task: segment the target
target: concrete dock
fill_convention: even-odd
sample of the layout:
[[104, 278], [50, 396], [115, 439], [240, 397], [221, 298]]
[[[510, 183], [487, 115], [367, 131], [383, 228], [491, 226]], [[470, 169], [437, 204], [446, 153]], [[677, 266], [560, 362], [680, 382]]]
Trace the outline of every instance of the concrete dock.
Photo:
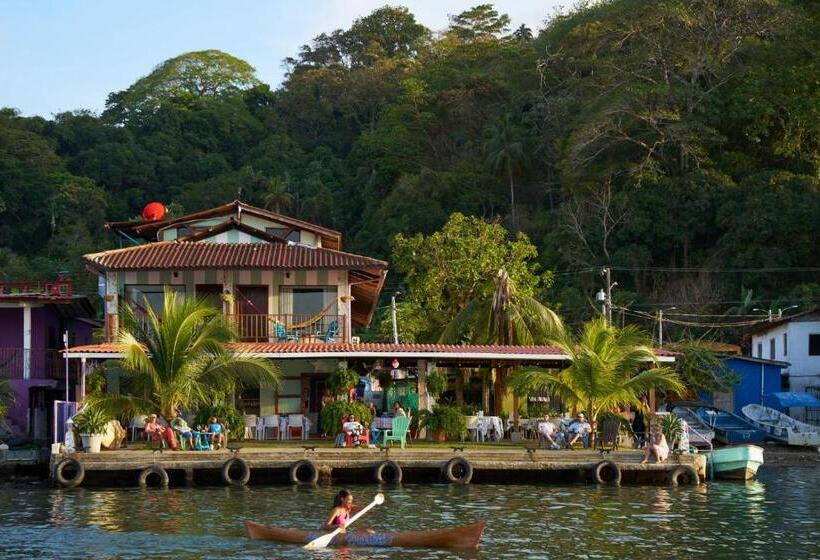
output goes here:
[[664, 464], [641, 464], [642, 452], [632, 450], [603, 453], [592, 450], [548, 450], [519, 447], [461, 449], [455, 444], [455, 448], [359, 449], [309, 448], [298, 446], [211, 451], [126, 450], [52, 455], [50, 467], [52, 479], [62, 486], [96, 485], [109, 486], [151, 486], [205, 484], [319, 484], [335, 482], [392, 483], [402, 482], [501, 483], [530, 482], [587, 482], [603, 484], [635, 483], [680, 485], [697, 484], [706, 477], [706, 456], [695, 454], [672, 455]]

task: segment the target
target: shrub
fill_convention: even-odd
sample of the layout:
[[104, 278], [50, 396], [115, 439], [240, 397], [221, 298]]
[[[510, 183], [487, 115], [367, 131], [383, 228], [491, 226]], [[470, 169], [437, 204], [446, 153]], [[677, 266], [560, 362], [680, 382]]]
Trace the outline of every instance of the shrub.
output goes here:
[[431, 411], [422, 410], [420, 413], [420, 425], [428, 430], [434, 432], [443, 431], [448, 439], [460, 439], [467, 434], [466, 416], [462, 413], [457, 406], [449, 405], [435, 405]]
[[434, 397], [438, 397], [442, 393], [447, 390], [448, 380], [446, 376], [437, 369], [432, 369], [427, 376], [427, 387], [428, 393]]
[[81, 434], [100, 434], [104, 432], [107, 424], [112, 418], [106, 414], [102, 409], [89, 407], [84, 410], [73, 418], [74, 428]]
[[233, 406], [225, 404], [226, 405], [214, 405], [202, 408], [197, 412], [194, 422], [195, 426], [207, 425], [210, 417], [214, 416], [229, 430], [231, 439], [241, 439], [244, 434], [244, 421], [243, 416], [238, 409]]
[[326, 383], [329, 390], [335, 395], [346, 394], [352, 388], [358, 384], [360, 377], [356, 371], [354, 370], [343, 367], [338, 367], [335, 371], [328, 376]]
[[372, 420], [372, 415], [367, 405], [357, 401], [352, 402], [338, 401], [325, 406], [322, 410], [320, 416], [320, 422], [323, 433], [331, 435], [338, 433], [340, 431], [343, 417], [353, 414], [360, 423], [369, 425]]

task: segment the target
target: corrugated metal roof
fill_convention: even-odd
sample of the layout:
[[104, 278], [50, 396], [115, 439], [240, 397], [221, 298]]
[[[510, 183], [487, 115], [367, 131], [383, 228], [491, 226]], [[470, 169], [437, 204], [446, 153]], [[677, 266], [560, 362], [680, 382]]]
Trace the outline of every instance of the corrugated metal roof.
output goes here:
[[334, 250], [279, 243], [227, 243], [166, 241], [84, 255], [85, 260], [93, 267], [104, 270], [220, 269], [333, 269], [338, 270], [361, 269], [387, 269], [387, 263], [376, 259]]

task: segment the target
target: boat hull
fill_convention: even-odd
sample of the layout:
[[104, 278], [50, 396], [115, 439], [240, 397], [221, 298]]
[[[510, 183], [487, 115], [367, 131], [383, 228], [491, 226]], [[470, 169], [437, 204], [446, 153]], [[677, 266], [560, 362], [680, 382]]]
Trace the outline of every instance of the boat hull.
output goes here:
[[[392, 533], [377, 533], [355, 532], [340, 534], [332, 540], [331, 546], [378, 547], [415, 547], [438, 548], [476, 548], [486, 525], [484, 521], [469, 525], [425, 531], [408, 531]], [[245, 521], [247, 536], [253, 540], [264, 540], [303, 545], [322, 535], [322, 532], [264, 526], [255, 522]]]
[[716, 477], [734, 480], [749, 480], [754, 478], [759, 468], [763, 463], [763, 449], [753, 445], [741, 445], [714, 450], [710, 454], [709, 463]]
[[745, 405], [742, 410], [744, 414], [754, 426], [766, 432], [769, 438], [794, 446], [820, 447], [820, 431], [816, 427], [799, 421], [777, 410], [757, 404]]

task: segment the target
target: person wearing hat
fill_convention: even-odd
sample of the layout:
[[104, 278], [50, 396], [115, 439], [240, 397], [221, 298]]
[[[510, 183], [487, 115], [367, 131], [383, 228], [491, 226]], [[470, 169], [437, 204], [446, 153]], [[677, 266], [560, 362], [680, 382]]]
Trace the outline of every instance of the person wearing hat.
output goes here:
[[155, 414], [150, 414], [147, 419], [144, 429], [149, 438], [150, 438], [154, 441], [165, 441], [172, 450], [178, 450], [178, 445], [173, 430], [168, 427], [163, 425], [158, 422], [158, 416]]
[[569, 427], [570, 439], [568, 445], [570, 447], [580, 439], [585, 447], [588, 445], [589, 437], [591, 430], [591, 425], [587, 422], [583, 413], [577, 413], [575, 420]]

